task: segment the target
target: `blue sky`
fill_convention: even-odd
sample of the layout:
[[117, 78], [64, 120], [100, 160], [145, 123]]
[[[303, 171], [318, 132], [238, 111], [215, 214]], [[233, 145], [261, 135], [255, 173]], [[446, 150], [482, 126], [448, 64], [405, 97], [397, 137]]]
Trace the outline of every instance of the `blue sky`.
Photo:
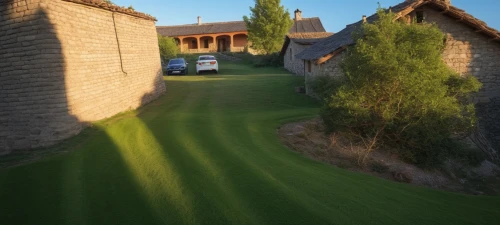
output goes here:
[[[243, 15], [249, 15], [250, 12], [249, 7], [254, 5], [254, 0], [113, 0], [114, 3], [121, 6], [127, 6], [131, 5], [138, 11], [150, 14], [158, 18], [157, 25], [173, 25], [197, 23], [197, 16], [201, 16], [203, 22], [218, 22], [242, 20]], [[320, 17], [325, 29], [330, 32], [338, 32], [348, 24], [355, 22], [361, 19], [362, 15], [370, 15], [374, 13], [377, 7], [377, 1], [384, 7], [395, 5], [405, 0], [281, 0], [282, 5], [289, 10], [292, 15], [294, 10], [298, 8], [302, 11], [303, 17]], [[482, 20], [495, 29], [500, 30], [500, 21], [498, 13], [500, 12], [500, 0], [452, 0], [453, 5], [462, 9]]]

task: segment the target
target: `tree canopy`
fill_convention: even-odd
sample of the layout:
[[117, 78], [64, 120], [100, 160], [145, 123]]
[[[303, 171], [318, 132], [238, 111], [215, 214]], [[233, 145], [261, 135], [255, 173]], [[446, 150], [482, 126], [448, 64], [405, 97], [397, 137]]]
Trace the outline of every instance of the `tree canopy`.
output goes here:
[[466, 102], [469, 93], [479, 90], [481, 84], [472, 76], [460, 76], [445, 64], [442, 58], [446, 37], [435, 24], [408, 24], [393, 20], [396, 15], [379, 8], [376, 22], [363, 24], [359, 32], [352, 34], [357, 43], [349, 48], [341, 65], [344, 76], [332, 90], [327, 96], [323, 113], [323, 117], [327, 125], [334, 130], [348, 131], [363, 142], [367, 144], [367, 148], [375, 148], [384, 144], [398, 149], [402, 157], [417, 163], [434, 163], [441, 153], [450, 148], [450, 137], [467, 131], [476, 124], [474, 105]]
[[161, 59], [165, 62], [168, 62], [169, 59], [174, 58], [177, 56], [179, 49], [176, 42], [174, 38], [160, 35], [158, 35], [158, 41]]
[[255, 0], [255, 6], [250, 8], [251, 13], [250, 17], [244, 15], [243, 20], [245, 21], [248, 31], [248, 39], [251, 43], [252, 48], [264, 54], [270, 54], [279, 51], [284, 41], [284, 38], [293, 24], [293, 21], [290, 17], [290, 13], [280, 4], [281, 0]]

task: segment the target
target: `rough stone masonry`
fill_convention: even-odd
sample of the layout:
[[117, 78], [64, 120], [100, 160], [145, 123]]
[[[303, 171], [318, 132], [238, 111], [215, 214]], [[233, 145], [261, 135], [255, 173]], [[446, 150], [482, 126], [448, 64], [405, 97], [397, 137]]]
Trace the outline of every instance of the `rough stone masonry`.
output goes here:
[[156, 98], [165, 92], [165, 85], [163, 80], [154, 18], [138, 13], [117, 12], [91, 4], [85, 4], [86, 0], [0, 0], [0, 155], [19, 149], [27, 149], [48, 146], [79, 133], [86, 122], [100, 120], [130, 109], [134, 109]]

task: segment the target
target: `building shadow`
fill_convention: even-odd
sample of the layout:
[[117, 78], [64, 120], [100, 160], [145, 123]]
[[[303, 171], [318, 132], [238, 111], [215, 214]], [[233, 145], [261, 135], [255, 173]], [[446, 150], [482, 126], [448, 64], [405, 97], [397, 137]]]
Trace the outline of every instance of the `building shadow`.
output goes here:
[[2, 83], [0, 90], [0, 155], [9, 153], [15, 149], [30, 149], [52, 145], [62, 140], [77, 134], [82, 130], [83, 126], [76, 117], [70, 114], [66, 93], [65, 82], [65, 61], [62, 51], [61, 43], [57, 36], [54, 26], [50, 21], [44, 9], [40, 9], [35, 11], [23, 10], [26, 5], [26, 1], [14, 0], [6, 0], [0, 4], [0, 11], [5, 19], [0, 20], [0, 30], [2, 42], [0, 53], [0, 79]]
[[[61, 42], [56, 32], [56, 28], [45, 9], [31, 10], [25, 4], [36, 2], [21, 0], [0, 0], [0, 7], [0, 137], [0, 210], [3, 224], [138, 224], [133, 221], [147, 221], [143, 224], [160, 224], [153, 210], [146, 201], [140, 186], [128, 165], [123, 161], [119, 146], [109, 137], [102, 126], [94, 126], [85, 130], [84, 135], [78, 135], [87, 125], [72, 114], [68, 100], [66, 82], [66, 63]], [[142, 101], [150, 102], [155, 96], [145, 96]], [[10, 168], [2, 168], [5, 164]]]

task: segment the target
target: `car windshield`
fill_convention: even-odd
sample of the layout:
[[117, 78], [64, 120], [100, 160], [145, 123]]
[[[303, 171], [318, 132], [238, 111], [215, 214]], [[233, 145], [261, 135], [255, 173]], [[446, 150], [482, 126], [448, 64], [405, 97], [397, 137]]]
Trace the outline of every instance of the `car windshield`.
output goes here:
[[211, 56], [202, 56], [198, 59], [201, 60], [215, 60], [215, 57]]
[[173, 59], [169, 61], [169, 65], [174, 64], [183, 64], [183, 60], [181, 59]]

